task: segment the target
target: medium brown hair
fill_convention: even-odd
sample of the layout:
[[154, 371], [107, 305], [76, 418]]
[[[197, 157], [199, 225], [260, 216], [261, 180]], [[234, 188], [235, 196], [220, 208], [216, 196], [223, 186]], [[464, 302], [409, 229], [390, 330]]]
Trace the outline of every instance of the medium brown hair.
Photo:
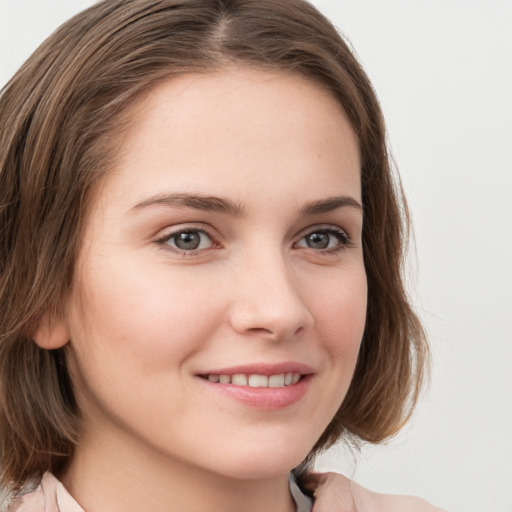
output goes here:
[[230, 64], [296, 72], [323, 85], [338, 99], [359, 139], [362, 163], [361, 178], [364, 209], [363, 246], [368, 285], [367, 321], [354, 377], [342, 406], [311, 452], [311, 456], [341, 438], [378, 442], [396, 433], [406, 421], [418, 396], [428, 350], [421, 325], [411, 309], [402, 280], [402, 267], [408, 224], [408, 214], [398, 181], [394, 179], [386, 146], [384, 122], [376, 96], [365, 73], [340, 35], [315, 8], [300, 0], [105, 0], [82, 12], [60, 27], [25, 63], [0, 94], [0, 448], [1, 482], [19, 487], [48, 471], [59, 472], [71, 458], [80, 433], [80, 417], [66, 365], [65, 350], [42, 350], [32, 340], [34, 332], [47, 312], [58, 314], [72, 283], [91, 190], [113, 163], [118, 137], [127, 119], [128, 107], [164, 80], [189, 72], [208, 72]]

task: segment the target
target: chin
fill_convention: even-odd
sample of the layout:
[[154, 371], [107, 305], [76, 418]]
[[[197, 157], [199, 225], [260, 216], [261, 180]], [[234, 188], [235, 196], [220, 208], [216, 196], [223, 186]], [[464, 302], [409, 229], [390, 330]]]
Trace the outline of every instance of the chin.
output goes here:
[[279, 446], [257, 447], [253, 450], [244, 450], [245, 454], [239, 452], [231, 457], [224, 457], [221, 463], [216, 466], [216, 471], [223, 474], [227, 477], [246, 480], [250, 480], [273, 479], [285, 476], [296, 467], [302, 463], [309, 453], [310, 448], [299, 451], [289, 440]]

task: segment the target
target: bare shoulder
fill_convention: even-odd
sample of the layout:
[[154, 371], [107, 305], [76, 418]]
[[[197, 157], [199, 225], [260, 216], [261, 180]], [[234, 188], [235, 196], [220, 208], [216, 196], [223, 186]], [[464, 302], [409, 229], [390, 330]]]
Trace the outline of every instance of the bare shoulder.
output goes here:
[[447, 512], [432, 505], [420, 498], [409, 496], [390, 495], [372, 492], [344, 476], [336, 473], [311, 473], [306, 476], [304, 480], [305, 487], [313, 491], [315, 499], [313, 512]]

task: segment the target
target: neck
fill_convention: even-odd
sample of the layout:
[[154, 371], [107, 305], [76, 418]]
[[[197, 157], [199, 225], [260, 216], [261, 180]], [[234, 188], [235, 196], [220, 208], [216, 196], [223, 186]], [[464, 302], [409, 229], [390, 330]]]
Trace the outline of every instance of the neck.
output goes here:
[[263, 478], [236, 478], [224, 475], [172, 459], [131, 441], [129, 449], [118, 431], [115, 435], [104, 435], [101, 439], [93, 438], [84, 434], [77, 448], [72, 461], [66, 472], [61, 477], [63, 484], [80, 506], [89, 512], [98, 512], [106, 510], [113, 512], [133, 512], [143, 510], [155, 512], [175, 512], [186, 510], [190, 512], [211, 512], [221, 510], [225, 512], [261, 512], [271, 510], [278, 512], [293, 512], [296, 508], [289, 492], [287, 474]]

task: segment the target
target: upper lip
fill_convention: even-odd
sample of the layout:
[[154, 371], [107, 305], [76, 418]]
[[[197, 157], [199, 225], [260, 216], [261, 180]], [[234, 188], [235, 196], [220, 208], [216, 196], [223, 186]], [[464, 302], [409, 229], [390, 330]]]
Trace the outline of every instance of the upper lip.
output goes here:
[[315, 373], [312, 367], [304, 363], [288, 361], [289, 362], [271, 363], [257, 363], [245, 364], [221, 368], [215, 368], [204, 371], [198, 372], [198, 375], [233, 375], [237, 374], [256, 375], [266, 375], [266, 376], [283, 374], [286, 373], [298, 373], [302, 375], [306, 375]]

